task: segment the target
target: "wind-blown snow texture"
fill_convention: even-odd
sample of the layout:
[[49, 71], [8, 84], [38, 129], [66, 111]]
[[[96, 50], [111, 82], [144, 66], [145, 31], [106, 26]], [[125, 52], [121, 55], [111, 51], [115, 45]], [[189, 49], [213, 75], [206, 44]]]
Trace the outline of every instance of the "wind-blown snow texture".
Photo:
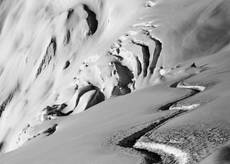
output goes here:
[[[205, 82], [200, 85], [184, 82], [194, 77], [202, 81], [199, 77], [212, 66], [218, 68], [208, 76], [216, 77], [214, 73], [228, 68], [228, 47], [230, 39], [229, 31], [230, 23], [230, 4], [228, 0], [204, 0], [197, 2], [190, 0], [161, 0], [157, 1], [133, 0], [24, 0], [1, 0], [0, 5], [0, 137], [0, 149], [2, 153], [10, 152], [26, 145], [40, 137], [53, 135], [59, 127], [59, 122], [73, 117], [80, 113], [90, 109], [94, 106], [109, 99], [116, 101], [115, 97], [132, 93], [131, 97], [139, 94], [138, 90], [155, 86], [162, 89], [151, 91], [157, 94], [174, 90], [176, 94], [169, 93], [168, 97], [159, 97], [145, 103], [148, 104], [162, 102], [156, 111], [156, 119], [162, 121], [158, 115], [170, 115], [166, 120], [171, 119], [170, 111], [173, 116], [186, 115], [197, 110], [217, 97], [208, 96], [199, 100], [194, 97], [206, 91], [212, 84]], [[158, 132], [156, 128], [164, 123], [159, 123], [128, 137], [132, 139], [117, 147], [128, 147], [132, 149], [144, 149], [139, 151], [149, 151], [154, 153], [158, 149], [173, 156], [178, 163], [198, 162], [210, 155], [213, 151], [227, 143], [229, 138], [228, 128], [223, 128], [223, 140], [217, 139], [213, 147], [202, 147], [206, 152], [201, 155], [194, 155], [193, 149], [176, 147], [167, 142], [145, 142], [144, 139], [153, 140], [154, 136]], [[152, 106], [143, 105], [143, 112]], [[143, 124], [144, 115], [142, 120], [134, 124]], [[113, 113], [112, 109], [121, 111], [110, 107], [109, 111]], [[138, 102], [134, 102], [131, 106], [136, 106]], [[168, 87], [166, 91], [160, 87]], [[93, 127], [89, 123], [84, 126]], [[92, 118], [89, 113], [89, 119], [100, 119]], [[102, 114], [106, 110], [102, 107]], [[136, 113], [130, 109], [129, 113]], [[181, 93], [177, 97], [177, 91]], [[139, 99], [139, 103], [145, 100]], [[163, 136], [168, 135], [166, 131]], [[100, 133], [107, 133], [106, 130]], [[215, 134], [211, 129], [210, 133]], [[208, 140], [207, 143], [214, 143]], [[205, 137], [201, 135], [206, 142]]]
[[[3, 151], [7, 152], [15, 149], [21, 145], [32, 136], [26, 136], [28, 129], [47, 120], [60, 116], [64, 116], [81, 112], [100, 102], [113, 96], [117, 96], [127, 94], [139, 87], [134, 84], [140, 73], [137, 70], [137, 62], [141, 62], [137, 55], [135, 55], [125, 49], [119, 50], [122, 45], [122, 41], [115, 41], [116, 36], [132, 22], [130, 14], [135, 15], [140, 2], [129, 1], [125, 7], [121, 1], [67, 1], [59, 0], [51, 1], [22, 0], [18, 1], [2, 1], [1, 8], [1, 36], [0, 40], [1, 56], [1, 93], [0, 97], [2, 102], [1, 109], [0, 132], [0, 139], [4, 144]], [[148, 47], [143, 45], [142, 49], [148, 53]], [[143, 67], [145, 76], [147, 73], [147, 65]], [[113, 46], [114, 41], [114, 46], [109, 50], [109, 45]], [[122, 37], [126, 40], [128, 36]], [[134, 11], [129, 11], [130, 7]], [[153, 67], [157, 64], [153, 62]]]

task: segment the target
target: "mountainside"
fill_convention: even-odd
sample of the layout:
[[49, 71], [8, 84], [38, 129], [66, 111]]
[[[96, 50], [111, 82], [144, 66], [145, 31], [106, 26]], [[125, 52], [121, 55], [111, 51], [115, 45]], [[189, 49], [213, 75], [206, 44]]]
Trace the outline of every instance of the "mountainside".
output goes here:
[[0, 5], [0, 124], [0, 163], [7, 164], [53, 164], [92, 163], [101, 164], [106, 163], [177, 164], [219, 164], [230, 163], [230, 123], [229, 118], [230, 114], [229, 105], [230, 92], [228, 88], [230, 84], [230, 0], [203, 0], [199, 1], [187, 0], [57, 0], [1, 0]]

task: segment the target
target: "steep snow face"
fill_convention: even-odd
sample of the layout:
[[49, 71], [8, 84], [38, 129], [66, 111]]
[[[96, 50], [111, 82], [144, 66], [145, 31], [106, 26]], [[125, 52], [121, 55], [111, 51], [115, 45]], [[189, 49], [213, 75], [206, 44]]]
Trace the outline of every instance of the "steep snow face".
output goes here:
[[[0, 47], [1, 51], [0, 60], [0, 99], [1, 103], [0, 110], [0, 138], [2, 151], [7, 152], [15, 149], [25, 142], [28, 138], [23, 137], [27, 135], [22, 135], [27, 129], [48, 119], [52, 119], [58, 116], [66, 116], [73, 112], [78, 113], [110, 97], [114, 88], [119, 83], [126, 88], [121, 91], [117, 88], [116, 95], [124, 94], [130, 92], [127, 86], [133, 78], [131, 71], [125, 66], [114, 56], [108, 55], [109, 47], [117, 36], [128, 27], [133, 20], [133, 18], [140, 10], [140, 2], [131, 0], [125, 1], [82, 0], [28, 0], [8, 1], [1, 1], [0, 26]], [[125, 77], [127, 71], [129, 76]], [[112, 76], [112, 72], [117, 75]]]
[[[10, 1], [2, 0], [0, 6], [0, 47], [1, 51], [0, 60], [0, 137], [0, 147], [3, 152], [7, 152], [16, 149], [38, 134], [30, 132], [39, 124], [61, 117], [82, 112], [99, 103], [112, 97], [124, 95], [143, 88], [172, 80], [182, 79], [198, 73], [200, 69], [194, 64], [185, 67], [177, 64], [197, 57], [210, 55], [221, 50], [228, 44], [229, 36], [224, 33], [228, 33], [229, 25], [225, 24], [228, 20], [228, 1], [218, 1], [208, 0], [192, 3], [188, 0], [182, 2], [178, 6], [178, 0], [168, 2], [164, 1], [116, 0], [14, 0]], [[52, 125], [47, 131], [51, 133], [56, 130], [56, 125]], [[181, 18], [185, 10], [192, 15]], [[196, 7], [198, 8], [195, 15], [193, 11]], [[169, 14], [160, 14], [166, 10]], [[186, 24], [193, 24], [189, 28]], [[221, 42], [216, 39], [222, 37]], [[158, 17], [154, 16], [159, 11]], [[184, 19], [192, 22], [187, 23]], [[208, 6], [207, 10], [202, 11]], [[160, 7], [161, 11], [156, 9]]]

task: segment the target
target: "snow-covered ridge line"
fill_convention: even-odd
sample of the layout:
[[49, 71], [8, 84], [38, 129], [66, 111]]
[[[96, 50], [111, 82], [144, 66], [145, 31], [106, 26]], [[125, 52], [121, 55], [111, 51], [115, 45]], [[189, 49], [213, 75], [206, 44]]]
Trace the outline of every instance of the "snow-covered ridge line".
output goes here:
[[135, 143], [134, 148], [138, 149], [142, 149], [152, 152], [161, 152], [169, 155], [173, 155], [178, 162], [180, 164], [187, 164], [189, 160], [189, 155], [185, 152], [184, 152], [181, 150], [175, 147], [168, 145], [152, 142], [145, 142], [139, 141]]
[[196, 85], [190, 85], [183, 82], [180, 82], [177, 86], [177, 88], [190, 89], [195, 90], [199, 92], [203, 92], [206, 88], [207, 87]]

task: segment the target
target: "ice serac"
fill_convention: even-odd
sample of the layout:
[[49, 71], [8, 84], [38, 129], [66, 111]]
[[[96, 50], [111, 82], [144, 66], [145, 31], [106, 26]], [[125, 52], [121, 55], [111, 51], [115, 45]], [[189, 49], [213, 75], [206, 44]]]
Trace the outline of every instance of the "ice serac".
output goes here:
[[[224, 97], [217, 93], [223, 92], [227, 98], [228, 94], [218, 83], [228, 86], [226, 76], [218, 76], [229, 72], [229, 49], [229, 14], [230, 2], [226, 0], [204, 0], [200, 1], [186, 0], [142, 0], [30, 0], [9, 1], [4, 0], [0, 3], [0, 111], [0, 150], [3, 154], [16, 149], [16, 154], [21, 151], [27, 151], [26, 147], [17, 149], [28, 143], [28, 150], [31, 150], [32, 141], [53, 144], [64, 135], [63, 141], [70, 137], [84, 136], [91, 141], [92, 145], [86, 145], [100, 156], [101, 149], [107, 141], [101, 140], [113, 136], [109, 144], [113, 145], [113, 149], [131, 149], [130, 151], [145, 157], [144, 163], [149, 163], [153, 160], [151, 156], [159, 157], [159, 162], [167, 164], [167, 160], [173, 156], [178, 163], [200, 162], [217, 148], [227, 143], [229, 139], [228, 121], [223, 115], [229, 113], [224, 110], [220, 110], [221, 115], [206, 106], [215, 100], [222, 102]], [[66, 125], [71, 119], [86, 123], [74, 125], [81, 133], [73, 134], [72, 125]], [[79, 159], [90, 163], [90, 158], [86, 158], [83, 149], [81, 153], [74, 153]], [[117, 109], [106, 103], [112, 104], [117, 101], [125, 105]], [[98, 163], [106, 163], [106, 158], [97, 158]], [[212, 117], [218, 127], [208, 120], [208, 116]], [[193, 147], [193, 144], [201, 146], [199, 150]], [[184, 136], [178, 135], [180, 131], [186, 132]], [[97, 132], [90, 135], [87, 133], [94, 132], [97, 128]], [[122, 163], [119, 156], [117, 163]], [[63, 134], [62, 130], [71, 132]], [[77, 150], [82, 147], [76, 144]], [[227, 108], [222, 105], [219, 109]], [[62, 120], [64, 123], [67, 127], [62, 126]], [[190, 148], [183, 148], [187, 144]], [[22, 162], [20, 155], [16, 155]], [[187, 115], [192, 116], [185, 120]], [[103, 114], [98, 114], [96, 109]], [[140, 98], [143, 93], [144, 99]], [[160, 118], [167, 118], [162, 121]], [[196, 125], [201, 123], [201, 127]], [[47, 136], [47, 140], [42, 139]], [[128, 141], [119, 145], [123, 141]], [[61, 162], [62, 158], [56, 162]], [[199, 109], [204, 108], [203, 112]], [[138, 130], [139, 126], [143, 128]], [[175, 123], [167, 123], [171, 121]]]

